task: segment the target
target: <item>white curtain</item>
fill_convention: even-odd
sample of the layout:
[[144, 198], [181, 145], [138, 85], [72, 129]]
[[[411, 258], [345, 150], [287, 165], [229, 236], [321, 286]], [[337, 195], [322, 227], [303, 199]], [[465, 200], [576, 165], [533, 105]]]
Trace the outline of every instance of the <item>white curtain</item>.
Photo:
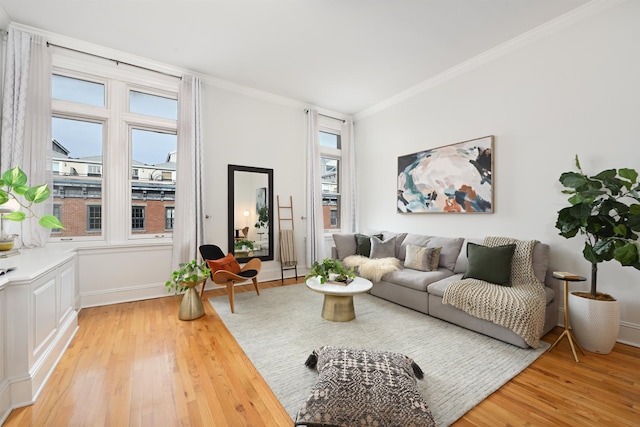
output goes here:
[[[1, 156], [0, 167], [3, 172], [18, 165], [29, 177], [28, 185], [32, 186], [47, 183], [52, 190], [51, 153], [51, 76], [52, 68], [51, 53], [42, 37], [34, 35], [10, 28], [7, 43], [2, 120], [2, 135], [0, 149]], [[48, 241], [50, 230], [39, 226], [36, 219], [29, 219], [21, 223], [12, 223], [7, 221], [5, 232], [19, 234], [20, 238], [17, 242], [17, 246], [35, 247], [42, 246]], [[34, 205], [32, 209], [36, 215], [51, 214], [52, 206], [51, 197], [47, 201]]]
[[342, 179], [341, 192], [341, 209], [342, 221], [341, 228], [343, 232], [357, 232], [356, 203], [356, 182], [355, 159], [354, 129], [352, 120], [348, 119], [343, 122], [341, 133], [341, 141], [342, 145], [341, 152], [343, 165], [341, 179]]
[[173, 238], [172, 267], [176, 269], [180, 263], [184, 263], [198, 258], [198, 247], [203, 243], [204, 235], [203, 183], [201, 113], [201, 79], [186, 74], [182, 78], [179, 88], [178, 146], [176, 164], [176, 193]]
[[313, 109], [309, 109], [307, 116], [307, 190], [306, 211], [307, 215], [306, 222], [306, 261], [307, 267], [310, 267], [314, 261], [318, 261], [322, 257], [323, 251], [324, 227], [322, 205], [322, 190], [320, 176], [321, 161], [318, 128], [318, 115], [317, 111]]

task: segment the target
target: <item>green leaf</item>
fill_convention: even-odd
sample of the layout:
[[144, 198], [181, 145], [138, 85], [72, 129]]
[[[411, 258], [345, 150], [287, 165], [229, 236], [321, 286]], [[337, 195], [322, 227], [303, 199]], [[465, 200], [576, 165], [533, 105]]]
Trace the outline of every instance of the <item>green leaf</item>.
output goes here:
[[619, 175], [623, 178], [628, 179], [631, 183], [635, 183], [637, 182], [638, 174], [634, 169], [625, 168], [621, 168], [620, 170], [619, 168]]
[[602, 261], [597, 255], [594, 250], [592, 246], [585, 242], [585, 246], [583, 250], [583, 255], [586, 260], [593, 264], [596, 264]]
[[38, 186], [29, 188], [24, 195], [25, 199], [31, 202], [36, 203], [40, 203], [44, 201], [49, 198], [50, 194], [49, 188], [47, 184], [43, 184]]
[[17, 185], [13, 187], [13, 190], [16, 194], [23, 195], [31, 188], [25, 185]]
[[39, 223], [42, 227], [53, 229], [55, 228], [64, 229], [66, 228], [62, 225], [62, 224], [58, 218], [52, 215], [45, 215], [40, 218]]
[[620, 262], [624, 266], [634, 266], [639, 263], [639, 259], [638, 250], [635, 244], [631, 243], [624, 244], [625, 245], [615, 249], [614, 254], [615, 259]]
[[5, 185], [14, 187], [19, 186], [24, 186], [27, 181], [27, 177], [25, 173], [18, 167], [13, 168], [6, 171], [2, 174], [2, 181], [4, 181]]
[[25, 213], [21, 211], [16, 211], [18, 212], [13, 212], [1, 215], [3, 219], [7, 219], [13, 221], [18, 221], [16, 222], [24, 221], [26, 217]]
[[569, 203], [570, 203], [573, 205], [575, 205], [581, 203], [585, 201], [585, 197], [580, 193], [575, 193], [573, 196], [568, 199]]
[[7, 203], [9, 201], [9, 197], [7, 192], [3, 190], [0, 190], [0, 205]]
[[614, 225], [613, 229], [616, 235], [623, 237], [626, 237], [627, 235], [627, 227], [623, 224], [619, 224], [615, 226]]
[[581, 186], [586, 184], [587, 182], [586, 178], [581, 174], [573, 172], [566, 172], [561, 174], [560, 181], [565, 187], [573, 188], [577, 188]]
[[608, 178], [615, 178], [617, 174], [616, 170], [614, 169], [609, 169], [603, 171], [592, 177], [592, 178], [597, 179], [603, 181], [607, 179]]

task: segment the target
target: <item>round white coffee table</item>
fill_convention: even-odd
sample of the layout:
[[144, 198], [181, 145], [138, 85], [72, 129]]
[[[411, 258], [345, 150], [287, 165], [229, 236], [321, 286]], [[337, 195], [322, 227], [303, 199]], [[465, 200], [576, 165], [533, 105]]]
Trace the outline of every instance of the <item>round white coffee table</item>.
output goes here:
[[347, 285], [344, 285], [328, 282], [321, 284], [319, 278], [313, 277], [306, 280], [306, 286], [313, 291], [324, 294], [324, 299], [322, 313], [323, 318], [330, 321], [343, 322], [349, 321], [355, 319], [355, 311], [352, 296], [368, 292], [373, 286], [371, 281], [363, 278], [357, 277]]

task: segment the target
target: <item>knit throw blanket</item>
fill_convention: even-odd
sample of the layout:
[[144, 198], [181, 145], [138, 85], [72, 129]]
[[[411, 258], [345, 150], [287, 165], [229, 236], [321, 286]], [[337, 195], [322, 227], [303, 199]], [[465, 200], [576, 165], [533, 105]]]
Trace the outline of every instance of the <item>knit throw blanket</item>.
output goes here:
[[544, 289], [544, 285], [534, 274], [532, 259], [533, 249], [537, 241], [523, 241], [501, 237], [486, 237], [483, 245], [492, 247], [516, 243], [516, 247], [512, 261], [511, 281], [513, 286], [509, 287], [497, 285], [480, 280], [469, 278], [454, 282], [444, 291], [443, 304], [449, 304], [475, 317], [490, 321], [511, 330], [523, 339], [531, 348], [539, 348], [539, 339], [544, 328], [546, 299]]

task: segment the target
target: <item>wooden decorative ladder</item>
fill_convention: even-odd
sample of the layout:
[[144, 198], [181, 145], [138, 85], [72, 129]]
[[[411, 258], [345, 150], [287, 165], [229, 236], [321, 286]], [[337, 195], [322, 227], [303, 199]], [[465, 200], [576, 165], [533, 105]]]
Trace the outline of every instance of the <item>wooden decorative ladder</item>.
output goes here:
[[279, 247], [281, 270], [281, 280], [284, 284], [284, 270], [295, 270], [295, 277], [297, 280], [297, 257], [295, 245], [294, 224], [293, 207], [292, 196], [289, 197], [289, 205], [281, 205], [279, 195], [277, 195], [277, 204], [279, 235]]

